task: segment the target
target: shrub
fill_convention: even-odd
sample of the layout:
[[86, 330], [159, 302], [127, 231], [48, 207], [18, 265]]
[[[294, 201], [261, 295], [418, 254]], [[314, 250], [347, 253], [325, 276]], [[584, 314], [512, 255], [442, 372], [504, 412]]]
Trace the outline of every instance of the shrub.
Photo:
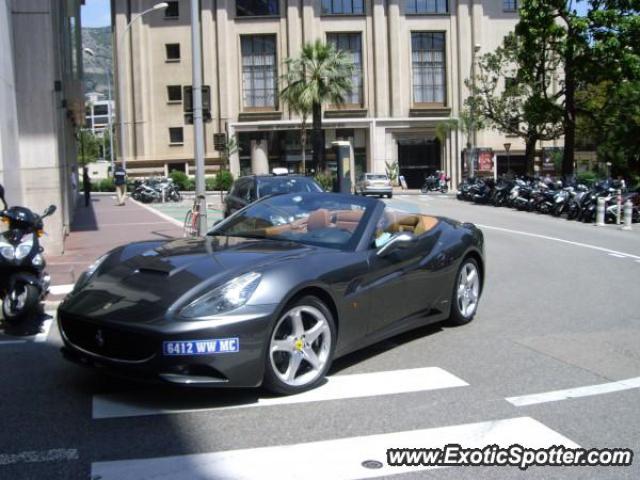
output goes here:
[[325, 191], [332, 191], [334, 186], [334, 175], [330, 174], [318, 173], [314, 178], [320, 185]]
[[104, 192], [115, 192], [115, 185], [112, 178], [108, 178], [102, 180], [95, 185], [94, 184], [95, 191]]
[[208, 176], [206, 177], [205, 178], [205, 190], [210, 191], [216, 190], [216, 177], [214, 176]]
[[189, 181], [189, 177], [183, 172], [175, 170], [172, 170], [169, 175], [172, 180], [179, 190], [189, 190], [188, 185]]
[[226, 170], [222, 170], [218, 172], [215, 178], [215, 189], [222, 191], [228, 191], [233, 183], [234, 178], [230, 171]]
[[592, 185], [597, 181], [598, 177], [597, 173], [592, 171], [587, 171], [585, 172], [579, 173], [577, 176], [577, 181], [584, 184], [588, 186]]

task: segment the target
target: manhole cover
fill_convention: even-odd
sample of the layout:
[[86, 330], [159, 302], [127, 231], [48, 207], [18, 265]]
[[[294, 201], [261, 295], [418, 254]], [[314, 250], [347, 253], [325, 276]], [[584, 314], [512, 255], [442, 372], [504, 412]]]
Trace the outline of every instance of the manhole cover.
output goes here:
[[361, 465], [365, 468], [370, 469], [379, 469], [383, 467], [382, 463], [376, 460], [364, 460]]

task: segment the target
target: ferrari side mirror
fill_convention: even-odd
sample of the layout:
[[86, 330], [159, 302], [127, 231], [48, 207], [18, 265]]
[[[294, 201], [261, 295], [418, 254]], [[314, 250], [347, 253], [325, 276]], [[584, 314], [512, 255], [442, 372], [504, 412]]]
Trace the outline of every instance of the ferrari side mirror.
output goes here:
[[406, 232], [402, 232], [396, 234], [386, 243], [377, 251], [377, 256], [382, 257], [386, 256], [397, 250], [409, 247], [413, 244], [416, 238], [413, 234]]

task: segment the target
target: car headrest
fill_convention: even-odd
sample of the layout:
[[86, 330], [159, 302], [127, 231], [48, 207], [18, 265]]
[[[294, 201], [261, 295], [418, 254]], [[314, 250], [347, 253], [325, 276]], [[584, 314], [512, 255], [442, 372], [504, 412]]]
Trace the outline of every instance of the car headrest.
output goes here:
[[308, 231], [325, 228], [329, 226], [330, 222], [330, 212], [326, 209], [319, 209], [312, 212], [309, 216], [307, 222], [307, 229]]

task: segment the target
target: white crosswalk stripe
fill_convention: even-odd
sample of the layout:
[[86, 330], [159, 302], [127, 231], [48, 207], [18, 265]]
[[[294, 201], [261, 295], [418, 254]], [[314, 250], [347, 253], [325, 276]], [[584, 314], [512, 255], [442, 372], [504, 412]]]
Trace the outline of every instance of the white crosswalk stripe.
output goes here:
[[[458, 444], [471, 448], [481, 448], [495, 444], [504, 448], [516, 443], [531, 448], [538, 448], [562, 445], [569, 447], [579, 447], [574, 442], [530, 417], [508, 419], [434, 428], [287, 445], [158, 458], [128, 460], [93, 463], [91, 476], [102, 480], [195, 479], [237, 480], [267, 478], [316, 480], [345, 480], [369, 478], [430, 469], [435, 467], [393, 467], [386, 464], [386, 452], [388, 448], [438, 448], [448, 444]], [[382, 463], [381, 469], [366, 469], [361, 463], [372, 460]]]
[[268, 398], [252, 398], [248, 403], [218, 404], [213, 403], [205, 407], [199, 406], [192, 407], [186, 406], [183, 398], [172, 399], [160, 398], [156, 395], [145, 396], [138, 393], [97, 395], [93, 399], [93, 418], [98, 419], [156, 415], [200, 411], [260, 407], [322, 401], [326, 401], [379, 396], [467, 386], [467, 383], [449, 372], [437, 367], [420, 368], [370, 373], [332, 376], [328, 378], [325, 384], [315, 389], [298, 395]]

